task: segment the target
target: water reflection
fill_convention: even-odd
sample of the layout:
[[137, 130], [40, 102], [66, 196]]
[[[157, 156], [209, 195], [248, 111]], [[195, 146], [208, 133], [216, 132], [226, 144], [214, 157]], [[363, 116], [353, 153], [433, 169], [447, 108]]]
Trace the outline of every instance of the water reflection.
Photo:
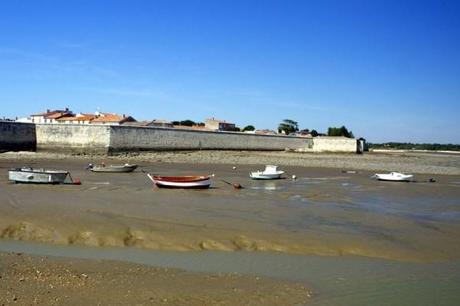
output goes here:
[[269, 181], [261, 183], [259, 185], [253, 186], [248, 187], [253, 190], [260, 190], [271, 191], [282, 190], [286, 189], [286, 186], [282, 186], [280, 183], [273, 181]]

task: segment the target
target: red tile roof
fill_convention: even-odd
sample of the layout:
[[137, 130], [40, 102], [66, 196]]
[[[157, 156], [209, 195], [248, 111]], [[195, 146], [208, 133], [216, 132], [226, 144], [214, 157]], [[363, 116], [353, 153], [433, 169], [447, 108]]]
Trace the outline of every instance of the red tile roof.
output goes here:
[[111, 123], [119, 123], [128, 122], [128, 121], [132, 122], [136, 121], [133, 117], [129, 116], [107, 113], [102, 113], [90, 122], [95, 123], [106, 123], [104, 122]]
[[47, 112], [35, 114], [30, 115], [32, 116], [45, 116], [43, 117], [51, 116], [55, 116], [57, 114], [71, 114], [73, 113], [69, 110], [68, 109], [64, 110], [52, 110], [54, 111], [47, 110]]
[[57, 119], [63, 117], [68, 117], [72, 116], [72, 114], [67, 112], [62, 113], [60, 112], [51, 112], [44, 116], [47, 119]]
[[62, 117], [55, 120], [59, 121], [92, 121], [95, 117], [95, 115], [89, 114], [78, 114], [80, 115], [69, 117]]
[[118, 115], [116, 114], [104, 113], [94, 119], [93, 122], [119, 122], [123, 120], [124, 119], [123, 116]]

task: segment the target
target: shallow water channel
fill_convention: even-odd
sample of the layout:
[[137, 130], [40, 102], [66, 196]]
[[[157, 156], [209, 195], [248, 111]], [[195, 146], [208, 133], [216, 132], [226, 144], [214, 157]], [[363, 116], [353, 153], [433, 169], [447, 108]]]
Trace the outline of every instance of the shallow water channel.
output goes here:
[[440, 263], [431, 264], [407, 263], [354, 256], [339, 256], [341, 257], [293, 255], [259, 252], [184, 252], [156, 251], [133, 248], [111, 248], [68, 246], [60, 246], [31, 242], [0, 240], [0, 252], [22, 252], [34, 255], [71, 257], [76, 258], [118, 260], [163, 267], [176, 268], [197, 272], [234, 272], [302, 282], [313, 291], [313, 297], [308, 305], [460, 305], [460, 262]]

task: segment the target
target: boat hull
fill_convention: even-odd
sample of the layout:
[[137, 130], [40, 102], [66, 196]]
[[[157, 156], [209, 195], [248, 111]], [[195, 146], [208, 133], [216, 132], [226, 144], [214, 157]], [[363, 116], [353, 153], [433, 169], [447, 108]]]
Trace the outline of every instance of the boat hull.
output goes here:
[[188, 189], [204, 189], [209, 188], [212, 182], [210, 176], [191, 176], [173, 177], [149, 176], [149, 177], [156, 186], [160, 188], [165, 188]]
[[384, 181], [403, 182], [409, 182], [413, 180], [413, 175], [408, 175], [397, 173], [393, 173], [395, 174], [375, 174], [375, 178], [380, 181]]
[[411, 179], [393, 179], [389, 178], [391, 179], [383, 178], [377, 178], [377, 180], [382, 181], [386, 181], [401, 182], [409, 182], [413, 180]]
[[251, 179], [258, 180], [269, 180], [280, 179], [282, 174], [259, 174], [251, 173], [250, 176]]
[[209, 182], [199, 183], [181, 183], [161, 182], [156, 182], [155, 185], [160, 188], [177, 189], [208, 189], [211, 184], [210, 180]]
[[67, 177], [68, 173], [67, 171], [60, 171], [37, 169], [13, 169], [9, 171], [9, 180], [18, 183], [23, 183], [46, 184], [59, 184], [63, 183]]
[[122, 166], [109, 166], [103, 167], [97, 166], [90, 169], [92, 172], [103, 173], [126, 173], [133, 172], [137, 167], [137, 165], [124, 165]]

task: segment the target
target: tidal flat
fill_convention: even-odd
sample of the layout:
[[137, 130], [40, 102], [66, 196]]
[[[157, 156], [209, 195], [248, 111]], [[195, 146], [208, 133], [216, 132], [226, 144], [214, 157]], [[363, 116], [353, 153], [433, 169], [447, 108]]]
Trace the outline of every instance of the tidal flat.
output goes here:
[[[459, 156], [437, 156], [420, 154], [408, 158], [417, 170], [415, 183], [381, 182], [369, 179], [374, 173], [365, 162], [374, 157], [344, 155], [344, 160], [353, 159], [352, 163], [342, 162], [340, 154], [335, 155], [335, 167], [319, 167], [315, 165], [294, 166], [292, 158], [299, 154], [275, 153], [278, 163], [286, 172], [286, 179], [271, 181], [254, 181], [247, 178], [250, 171], [261, 169], [267, 161], [265, 153], [255, 153], [249, 161], [260, 160], [260, 163], [241, 163], [240, 152], [205, 152], [206, 162], [192, 160], [200, 153], [179, 153], [174, 161], [172, 153], [133, 156], [105, 157], [71, 157], [49, 158], [27, 154], [19, 158], [11, 155], [0, 158], [0, 237], [5, 241], [17, 240], [46, 243], [60, 246], [135, 249], [156, 252], [181, 252], [185, 256], [200, 253], [226, 252], [242, 254], [275, 254], [305, 258], [318, 257], [333, 260], [328, 263], [298, 263], [297, 268], [308, 270], [342, 265], [340, 260], [352, 257], [358, 265], [374, 259], [375, 264], [368, 266], [367, 279], [372, 283], [372, 270], [378, 271], [382, 265], [401, 265], [401, 272], [415, 264], [426, 268], [426, 273], [415, 274], [415, 279], [420, 281], [421, 287], [448, 293], [449, 302], [458, 301], [460, 295], [450, 288], [460, 288], [460, 246], [457, 241], [460, 231], [460, 174], [449, 175], [441, 173], [456, 173], [459, 163]], [[97, 163], [103, 160], [107, 163], [136, 162], [143, 171], [163, 175], [214, 174], [213, 185], [209, 190], [166, 190], [154, 188], [142, 170], [127, 174], [96, 174], [84, 169], [89, 162]], [[74, 178], [82, 180], [81, 186], [65, 185], [56, 186], [11, 184], [7, 178], [7, 168], [24, 165], [69, 170]], [[279, 277], [286, 281], [299, 281], [322, 292], [323, 300], [333, 291], [321, 291], [327, 282], [314, 285], [316, 281], [266, 273], [267, 277]], [[426, 282], [448, 266], [450, 272], [446, 284]], [[390, 157], [376, 158], [384, 170], [401, 161], [401, 157]], [[223, 181], [239, 183], [245, 188], [237, 191]], [[404, 281], [404, 274], [399, 279], [395, 273], [393, 282]], [[209, 162], [209, 156], [214, 156], [218, 162]], [[309, 302], [315, 304], [315, 290]], [[311, 155], [316, 164], [320, 155]], [[359, 286], [352, 286], [355, 293], [360, 291]], [[430, 183], [429, 178], [434, 178], [436, 182]], [[289, 179], [294, 173], [297, 179]], [[337, 298], [333, 304], [341, 304]]]

